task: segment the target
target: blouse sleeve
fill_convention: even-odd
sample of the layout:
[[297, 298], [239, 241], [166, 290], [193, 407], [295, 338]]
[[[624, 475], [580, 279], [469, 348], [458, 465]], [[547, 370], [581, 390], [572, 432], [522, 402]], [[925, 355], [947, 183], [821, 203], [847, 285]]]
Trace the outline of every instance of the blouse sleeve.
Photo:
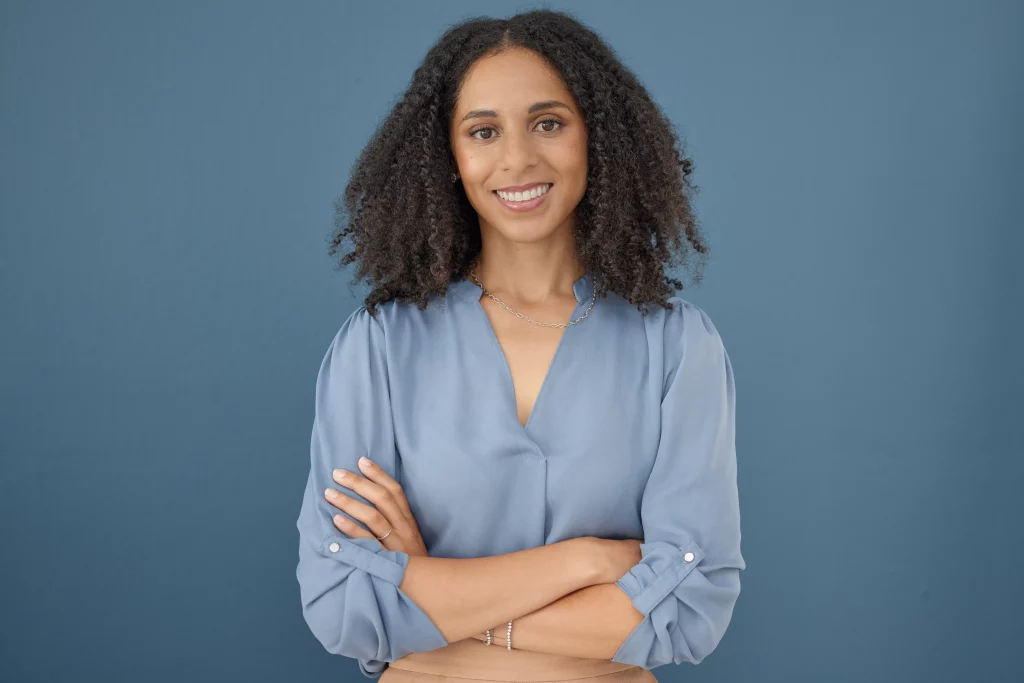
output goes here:
[[396, 466], [396, 452], [382, 326], [361, 306], [343, 323], [323, 358], [316, 381], [315, 408], [310, 447], [310, 468], [297, 522], [299, 537], [297, 575], [304, 619], [315, 636], [329, 652], [358, 659], [360, 671], [369, 678], [379, 678], [389, 663], [409, 653], [433, 650], [449, 644], [425, 612], [399, 588], [410, 556], [406, 552], [386, 550], [375, 538], [351, 538], [333, 526], [332, 517], [343, 512], [326, 501], [324, 491], [332, 487], [365, 504], [374, 505], [351, 489], [345, 489], [332, 480], [335, 467], [358, 473], [357, 460], [365, 454], [394, 478]]
[[661, 433], [656, 459], [641, 500], [641, 516], [644, 533], [640, 561], [616, 582], [645, 617], [620, 646], [612, 661], [633, 664], [649, 669], [670, 663], [699, 663], [717, 647], [729, 624], [740, 589], [740, 572], [746, 567], [742, 557], [735, 445], [735, 388], [731, 364], [717, 330], [703, 309], [682, 299], [666, 321], [665, 344], [670, 369], [672, 353], [681, 359], [666, 381], [661, 407]]

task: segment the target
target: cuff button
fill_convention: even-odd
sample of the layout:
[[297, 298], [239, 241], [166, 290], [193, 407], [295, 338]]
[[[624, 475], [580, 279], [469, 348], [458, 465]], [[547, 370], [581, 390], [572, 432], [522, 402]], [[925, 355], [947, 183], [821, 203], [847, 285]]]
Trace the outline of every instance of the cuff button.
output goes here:
[[686, 552], [683, 557], [684, 561], [688, 563], [692, 562], [693, 561], [695, 556], [692, 552]]
[[333, 553], [339, 551], [340, 547], [340, 545], [336, 542], [332, 542], [329, 546], [329, 550]]

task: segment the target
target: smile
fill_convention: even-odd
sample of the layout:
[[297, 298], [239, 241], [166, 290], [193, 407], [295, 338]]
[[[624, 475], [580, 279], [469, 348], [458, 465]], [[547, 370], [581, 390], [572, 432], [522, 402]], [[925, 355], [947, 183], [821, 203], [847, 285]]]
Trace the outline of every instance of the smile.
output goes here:
[[542, 204], [544, 200], [553, 184], [547, 183], [532, 188], [524, 192], [505, 192], [497, 190], [492, 192], [504, 206], [514, 211], [526, 211], [531, 210]]

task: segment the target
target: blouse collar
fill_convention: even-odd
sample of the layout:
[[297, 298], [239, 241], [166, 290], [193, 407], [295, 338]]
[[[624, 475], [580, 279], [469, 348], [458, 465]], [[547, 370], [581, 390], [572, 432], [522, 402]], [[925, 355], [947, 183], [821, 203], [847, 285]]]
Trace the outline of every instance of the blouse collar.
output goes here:
[[[473, 282], [469, 277], [466, 277], [449, 283], [449, 290], [458, 296], [473, 300], [478, 300], [483, 294], [482, 288]], [[593, 293], [593, 275], [588, 271], [573, 283], [573, 291], [577, 302], [581, 302], [585, 300], [589, 300]]]

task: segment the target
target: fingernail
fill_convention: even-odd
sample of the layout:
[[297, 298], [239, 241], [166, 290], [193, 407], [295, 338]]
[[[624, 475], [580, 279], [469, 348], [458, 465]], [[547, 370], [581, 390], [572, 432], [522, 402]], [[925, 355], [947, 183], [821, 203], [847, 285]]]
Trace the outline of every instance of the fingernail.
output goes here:
[[361, 466], [368, 467], [372, 466], [372, 462], [367, 458], [362, 456], [359, 460], [360, 467]]
[[332, 489], [328, 489], [326, 492], [327, 497], [333, 499], [337, 497], [337, 493]]
[[335, 469], [333, 472], [334, 477], [339, 478], [344, 478], [344, 477], [347, 473], [345, 470], [341, 469]]

